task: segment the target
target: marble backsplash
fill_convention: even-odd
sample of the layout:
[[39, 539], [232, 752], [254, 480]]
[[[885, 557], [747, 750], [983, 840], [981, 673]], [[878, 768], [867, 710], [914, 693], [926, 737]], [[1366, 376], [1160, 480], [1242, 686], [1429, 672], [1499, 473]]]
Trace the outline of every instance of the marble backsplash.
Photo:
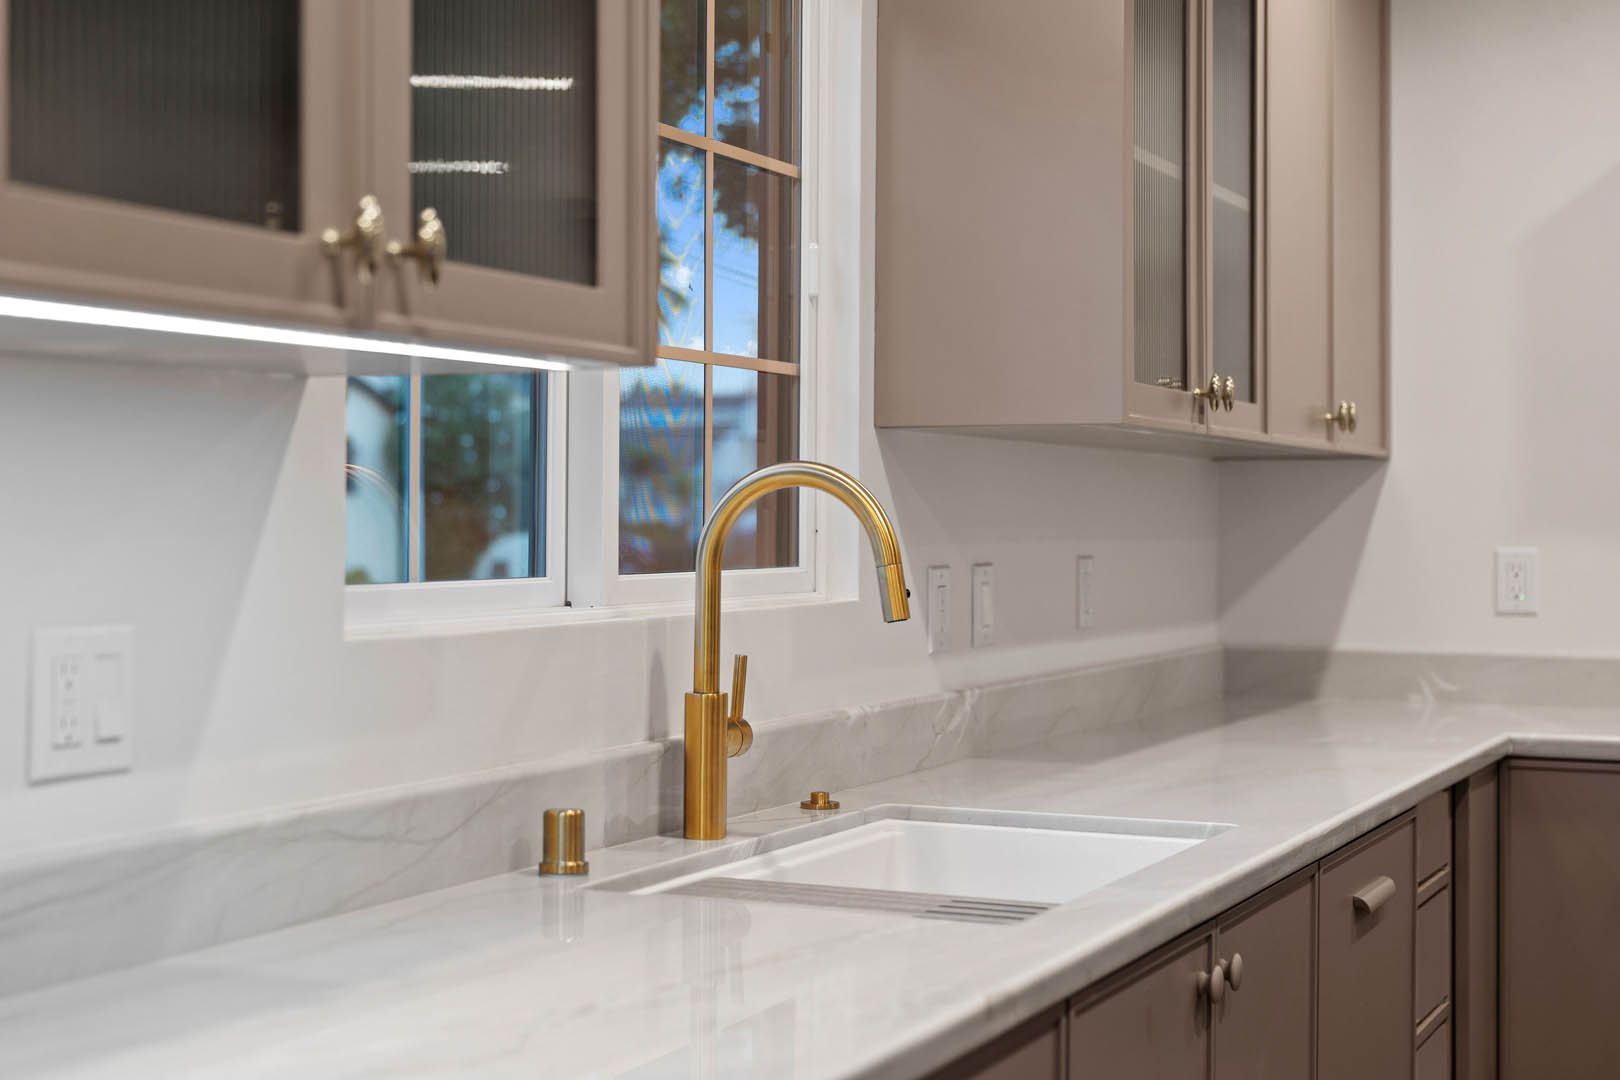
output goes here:
[[1228, 647], [1225, 651], [1224, 685], [1227, 696], [1286, 700], [1341, 699], [1390, 700], [1434, 703], [1613, 707], [1620, 703], [1620, 659], [1487, 655]]
[[[532, 865], [538, 861], [540, 813], [549, 806], [579, 806], [586, 810], [588, 848], [679, 830], [681, 814], [681, 742], [675, 738], [530, 763], [403, 789], [369, 793], [237, 819], [215, 821], [109, 844], [79, 847], [0, 863], [0, 995], [135, 964]], [[1221, 696], [1225, 660], [1217, 647], [761, 723], [751, 753], [731, 762], [729, 812], [734, 816], [800, 799], [813, 788], [835, 791], [974, 756], [989, 755], [1067, 733], [1116, 725]]]

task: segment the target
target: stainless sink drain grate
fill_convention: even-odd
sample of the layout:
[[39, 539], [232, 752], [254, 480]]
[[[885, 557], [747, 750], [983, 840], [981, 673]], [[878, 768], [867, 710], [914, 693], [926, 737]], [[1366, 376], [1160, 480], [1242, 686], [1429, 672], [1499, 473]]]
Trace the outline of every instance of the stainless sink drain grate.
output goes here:
[[791, 903], [821, 907], [882, 911], [924, 918], [993, 925], [1022, 922], [1050, 909], [1051, 905], [1036, 903], [946, 895], [766, 881], [717, 876], [703, 879], [667, 890], [668, 894], [748, 901]]

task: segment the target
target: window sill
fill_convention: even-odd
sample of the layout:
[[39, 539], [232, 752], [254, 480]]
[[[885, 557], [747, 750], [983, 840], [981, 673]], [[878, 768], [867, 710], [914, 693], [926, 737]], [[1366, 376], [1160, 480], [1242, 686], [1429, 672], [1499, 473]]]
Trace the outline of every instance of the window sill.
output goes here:
[[[584, 607], [551, 607], [527, 611], [470, 615], [426, 614], [380, 618], [361, 618], [350, 614], [345, 617], [344, 636], [345, 642], [416, 638], [450, 637], [507, 631], [606, 623], [651, 622], [672, 619], [692, 619], [695, 605], [691, 600]], [[851, 598], [834, 598], [821, 591], [803, 593], [730, 597], [722, 600], [723, 612], [805, 609], [856, 601]]]

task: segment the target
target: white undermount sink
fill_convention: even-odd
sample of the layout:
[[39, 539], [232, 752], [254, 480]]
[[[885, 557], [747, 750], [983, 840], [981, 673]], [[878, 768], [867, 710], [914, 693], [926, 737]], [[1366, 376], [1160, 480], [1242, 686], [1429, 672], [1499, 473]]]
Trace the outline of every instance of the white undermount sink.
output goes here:
[[[683, 872], [684, 865], [671, 866], [663, 880], [634, 882], [632, 892], [696, 891], [719, 878], [747, 896], [745, 882], [761, 883], [761, 892], [773, 886], [819, 887], [820, 891], [853, 890], [975, 898], [1047, 906], [1065, 903], [1194, 846], [1231, 827], [1224, 824], [889, 805], [821, 823], [823, 829], [786, 830], [805, 838], [776, 834], [758, 842], [773, 849]], [[799, 889], [798, 896], [818, 896], [824, 893]]]

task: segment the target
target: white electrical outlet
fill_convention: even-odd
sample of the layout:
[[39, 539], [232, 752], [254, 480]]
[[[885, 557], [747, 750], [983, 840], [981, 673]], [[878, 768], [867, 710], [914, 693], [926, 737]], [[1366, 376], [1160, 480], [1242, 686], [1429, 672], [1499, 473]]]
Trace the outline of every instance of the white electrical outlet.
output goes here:
[[949, 566], [932, 566], [927, 568], [927, 609], [926, 613], [929, 650], [930, 654], [947, 651], [950, 647], [949, 629], [951, 593], [951, 574]]
[[1501, 614], [1536, 614], [1539, 609], [1539, 551], [1533, 548], [1497, 548], [1495, 565], [1496, 613]]
[[1094, 560], [1092, 555], [1079, 555], [1076, 561], [1076, 629], [1088, 629], [1093, 625], [1092, 584]]
[[985, 647], [994, 643], [994, 572], [992, 563], [974, 564], [971, 571], [972, 607], [972, 622], [971, 645], [975, 648]]
[[29, 741], [29, 780], [33, 782], [128, 770], [133, 765], [132, 686], [132, 630], [128, 627], [38, 629], [34, 632]]

